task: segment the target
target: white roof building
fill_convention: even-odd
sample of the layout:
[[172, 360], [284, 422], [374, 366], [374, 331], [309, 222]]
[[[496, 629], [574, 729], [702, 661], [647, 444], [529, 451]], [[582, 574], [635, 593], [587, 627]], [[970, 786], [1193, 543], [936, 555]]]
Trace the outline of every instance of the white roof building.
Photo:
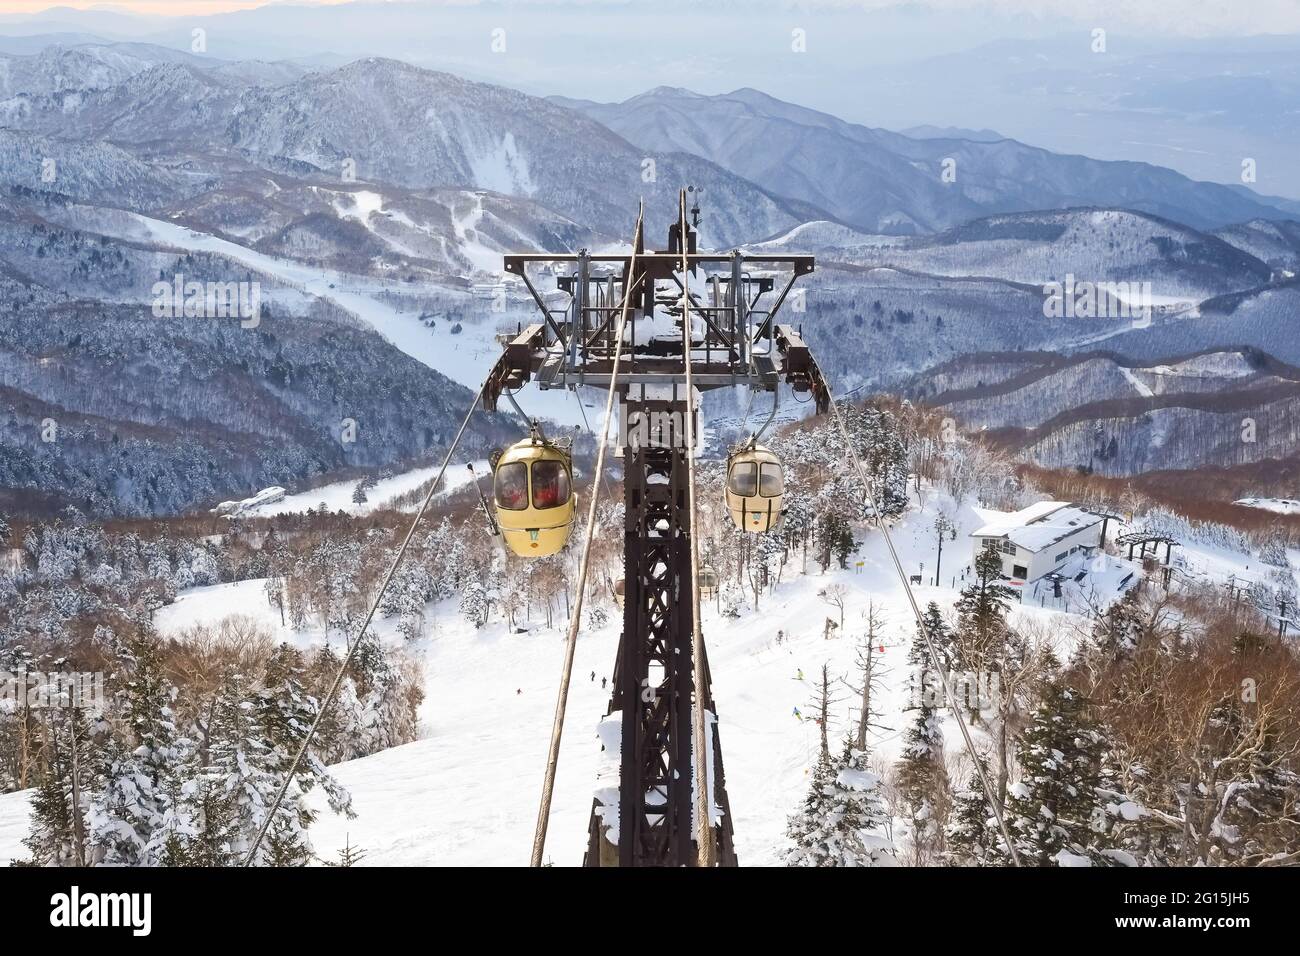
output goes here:
[[1015, 512], [1001, 512], [976, 509], [986, 524], [970, 534], [973, 540], [973, 555], [978, 555], [987, 542], [993, 541], [1002, 556], [1004, 576], [1013, 580], [1032, 581], [1060, 567], [1081, 551], [1100, 546], [1103, 517], [1067, 502], [1042, 501]]

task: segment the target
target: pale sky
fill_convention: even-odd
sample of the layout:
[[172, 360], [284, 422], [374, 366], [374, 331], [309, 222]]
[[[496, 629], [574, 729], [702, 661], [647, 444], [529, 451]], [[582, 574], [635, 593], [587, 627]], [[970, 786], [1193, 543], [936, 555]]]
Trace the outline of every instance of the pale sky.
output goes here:
[[[910, 4], [934, 8], [967, 11], [991, 8], [1003, 14], [1064, 17], [1084, 24], [1091, 21], [1142, 31], [1197, 36], [1300, 33], [1300, 0], [772, 0], [764, 6], [874, 9]], [[219, 13], [283, 3], [342, 3], [350, 0], [111, 0], [0, 0], [0, 15], [36, 13], [57, 6], [107, 10], [155, 15], [189, 16]], [[477, 0], [368, 0], [372, 2], [461, 4]], [[610, 0], [609, 6], [643, 6], [655, 0]], [[602, 0], [557, 0], [582, 5], [601, 5]], [[556, 0], [516, 0], [525, 6]], [[736, 0], [721, 0], [720, 7]], [[709, 7], [708, 0], [702, 0], [701, 6]]]
[[[253, 8], [268, 5], [268, 0], [115, 0], [109, 3], [102, 0], [62, 0], [56, 3], [49, 0], [0, 0], [0, 14], [38, 13], [54, 7], [67, 7], [151, 15], [192, 16], [196, 14], [213, 14]], [[341, 3], [349, 0], [292, 0], [296, 3]], [[286, 0], [270, 0], [275, 4]]]

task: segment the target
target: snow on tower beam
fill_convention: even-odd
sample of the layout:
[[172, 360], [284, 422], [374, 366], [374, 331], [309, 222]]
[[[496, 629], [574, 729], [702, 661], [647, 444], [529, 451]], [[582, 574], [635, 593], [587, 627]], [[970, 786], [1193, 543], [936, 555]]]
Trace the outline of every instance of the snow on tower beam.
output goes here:
[[[684, 281], [679, 239], [672, 236], [669, 251], [637, 251], [634, 267], [632, 255], [576, 253], [566, 254], [540, 253], [505, 256], [504, 269], [522, 280], [543, 318], [526, 340], [516, 339], [491, 374], [492, 381], [515, 383], [535, 377], [541, 389], [579, 386], [608, 387], [613, 349], [612, 334], [630, 284], [631, 309], [619, 377], [621, 382], [674, 384], [683, 378], [680, 304]], [[797, 391], [826, 391], [801, 339], [787, 326], [794, 351], [777, 344], [775, 320], [795, 280], [815, 269], [813, 256], [773, 254], [750, 255], [737, 250], [725, 252], [689, 252], [685, 257], [691, 277], [687, 291], [691, 316], [698, 324], [692, 335], [693, 380], [701, 390], [744, 384], [759, 390], [773, 391], [782, 377]], [[557, 272], [556, 287], [570, 298], [563, 308], [549, 306], [527, 270], [533, 265], [546, 265]], [[757, 308], [762, 297], [774, 291], [779, 273], [785, 275], [778, 298], [768, 311]], [[779, 366], [793, 358], [801, 366], [797, 372]], [[692, 229], [687, 247], [696, 240]]]

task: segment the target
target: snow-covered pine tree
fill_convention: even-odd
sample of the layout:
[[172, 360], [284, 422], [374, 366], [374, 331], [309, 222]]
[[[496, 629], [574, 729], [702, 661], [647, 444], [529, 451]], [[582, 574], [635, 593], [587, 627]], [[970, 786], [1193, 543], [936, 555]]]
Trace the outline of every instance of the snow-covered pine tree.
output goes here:
[[956, 605], [958, 613], [955, 646], [959, 668], [972, 673], [983, 673], [998, 667], [1006, 650], [1007, 637], [1006, 616], [1014, 593], [1011, 588], [1000, 583], [1002, 576], [1002, 561], [996, 546], [987, 541], [974, 561], [975, 580], [964, 589]]
[[368, 635], [356, 650], [352, 664], [352, 672], [356, 680], [357, 712], [357, 727], [351, 733], [352, 743], [363, 755], [410, 742], [416, 738], [418, 708], [424, 697], [417, 678], [410, 671], [410, 663], [403, 658], [391, 659], [374, 637]]
[[[189, 792], [197, 825], [188, 859], [205, 865], [230, 866], [241, 865], [264, 821], [314, 714], [315, 702], [303, 692], [292, 654], [273, 655], [265, 689], [256, 692], [243, 675], [228, 672], [217, 692], [210, 729], [209, 759]], [[341, 810], [346, 806], [346, 794], [334, 785], [317, 758], [309, 752], [275, 817], [255, 861], [256, 865], [303, 865], [311, 859], [312, 850], [307, 832], [314, 815], [305, 803], [305, 795], [317, 782], [325, 785], [332, 807]]]
[[[236, 866], [242, 863], [263, 823], [280, 782], [273, 769], [277, 761], [260, 732], [255, 696], [247, 677], [232, 670], [224, 676], [212, 706], [209, 730], [208, 761], [199, 774], [194, 795], [210, 805], [214, 813], [200, 818], [196, 839], [211, 866]], [[287, 799], [280, 812], [294, 822], [300, 822], [292, 800]], [[265, 864], [265, 845], [258, 863]]]
[[1274, 567], [1289, 568], [1289, 560], [1287, 552], [1287, 543], [1284, 537], [1272, 537], [1260, 549], [1259, 557], [1263, 563]]
[[743, 590], [731, 581], [723, 585], [721, 592], [721, 612], [723, 617], [735, 619], [740, 617], [748, 607]]
[[352, 503], [356, 505], [366, 504], [368, 502], [367, 489], [367, 482], [364, 478], [357, 483], [354, 489], [351, 499]]
[[1094, 625], [1089, 644], [1090, 658], [1102, 667], [1124, 657], [1137, 647], [1142, 628], [1137, 590], [1130, 590], [1118, 601], [1112, 603]]
[[879, 789], [879, 778], [865, 768], [867, 753], [855, 749], [847, 739], [838, 758], [820, 757], [812, 775], [809, 793], [802, 811], [790, 817], [788, 833], [794, 845], [786, 854], [787, 864], [794, 866], [839, 867], [896, 866], [891, 842], [882, 832], [887, 819]]
[[922, 865], [930, 860], [942, 844], [943, 834], [941, 820], [946, 813], [949, 787], [943, 757], [943, 737], [937, 707], [943, 701], [934, 699], [934, 681], [926, 675], [930, 657], [918, 627], [909, 654], [909, 662], [914, 666], [914, 718], [905, 735], [903, 751], [897, 766], [897, 784], [910, 819], [911, 857], [913, 865]]
[[[257, 727], [267, 748], [267, 764], [280, 786], [318, 713], [319, 705], [304, 689], [302, 655], [288, 644], [281, 644], [268, 660], [263, 689], [255, 695]], [[283, 804], [289, 811], [277, 814], [265, 840], [265, 866], [302, 866], [310, 861], [312, 853], [307, 830], [316, 817], [306, 804], [306, 795], [320, 783], [334, 812], [351, 815], [351, 796], [332, 777], [313, 748], [308, 748]]]
[[[922, 618], [942, 668], [950, 668], [955, 650], [953, 646], [953, 636], [937, 602], [930, 601]], [[924, 642], [915, 640], [909, 650], [908, 663], [915, 668], [919, 667], [931, 672], [934, 666]]]
[[[361, 703], [358, 698], [356, 683], [352, 675], [348, 673], [342, 681], [333, 706], [326, 712], [317, 730], [313, 748], [327, 765], [366, 755], [369, 751], [361, 749], [359, 741], [363, 724]], [[323, 701], [334, 681], [342, 661], [327, 645], [314, 652], [303, 676], [304, 684], [309, 694], [317, 706]]]
[[1058, 678], [1044, 682], [1040, 702], [1017, 746], [1020, 779], [1010, 788], [1007, 809], [1007, 825], [1023, 866], [1073, 865], [1105, 861], [1100, 854], [1098, 826], [1104, 815], [1099, 791], [1106, 739], [1089, 715], [1084, 698]]
[[386, 617], [398, 617], [397, 630], [410, 641], [423, 635], [425, 622], [424, 615], [425, 606], [434, 591], [432, 577], [427, 567], [418, 563], [407, 563], [399, 568], [384, 596], [379, 611]]
[[818, 562], [823, 572], [829, 569], [834, 560], [842, 569], [847, 567], [847, 557], [858, 548], [850, 524], [847, 518], [835, 511], [827, 510], [818, 517], [816, 524], [815, 538], [818, 549]]
[[840, 406], [848, 432], [868, 472], [875, 500], [883, 518], [897, 517], [906, 510], [908, 503], [907, 483], [909, 472], [909, 456], [897, 421], [890, 411], [869, 406], [857, 406], [844, 401]]
[[829, 847], [835, 842], [835, 829], [829, 818], [829, 800], [827, 791], [834, 772], [828, 755], [819, 753], [818, 761], [813, 768], [808, 792], [802, 809], [788, 818], [787, 835], [794, 846], [786, 852], [786, 862], [792, 866], [823, 866], [830, 855]]
[[97, 861], [109, 866], [157, 866], [169, 833], [189, 830], [173, 811], [182, 783], [178, 778], [189, 761], [190, 741], [177, 734], [171, 700], [175, 690], [165, 678], [157, 640], [148, 631], [142, 631], [124, 643], [126, 676], [125, 685], [118, 698], [123, 720], [124, 738], [107, 740], [101, 750], [104, 759], [103, 788], [93, 797], [88, 815], [88, 826]]
[[867, 752], [856, 748], [846, 739], [832, 780], [831, 809], [838, 819], [842, 866], [896, 866], [893, 844], [883, 832], [889, 819], [881, 796], [879, 777], [867, 769]]
[[79, 864], [74, 848], [70, 774], [64, 761], [54, 759], [47, 765], [32, 796], [29, 832], [22, 842], [31, 855], [29, 860], [14, 860], [14, 864], [41, 866], [74, 866]]
[[490, 610], [490, 605], [484, 585], [478, 579], [469, 579], [464, 587], [460, 604], [460, 611], [463, 617], [477, 628], [483, 627], [487, 620]]
[[196, 763], [185, 787], [179, 808], [189, 826], [189, 832], [183, 836], [178, 828], [168, 832], [164, 838], [159, 865], [170, 866], [218, 867], [239, 865], [243, 861], [231, 849], [239, 836], [236, 830], [237, 796], [229, 791], [224, 780], [205, 765]]
[[[994, 860], [993, 849], [1000, 846], [1001, 838], [983, 787], [978, 770], [973, 770], [964, 787], [955, 794], [946, 834], [945, 860], [949, 865], [962, 866], [991, 865]], [[986, 776], [989, 772], [987, 759], [981, 753], [978, 758]]]
[[[30, 831], [22, 842], [31, 855], [30, 860], [21, 862], [39, 866], [81, 866], [87, 864], [85, 817], [88, 809], [91, 788], [95, 785], [88, 728], [77, 710], [68, 708], [65, 719], [47, 724], [46, 765], [32, 798]], [[74, 793], [79, 804], [74, 804]]]
[[803, 572], [807, 571], [807, 546], [814, 527], [814, 514], [808, 493], [801, 488], [792, 485], [793, 473], [787, 473], [787, 490], [783, 500], [785, 509], [779, 531], [783, 537], [787, 549], [802, 548]]

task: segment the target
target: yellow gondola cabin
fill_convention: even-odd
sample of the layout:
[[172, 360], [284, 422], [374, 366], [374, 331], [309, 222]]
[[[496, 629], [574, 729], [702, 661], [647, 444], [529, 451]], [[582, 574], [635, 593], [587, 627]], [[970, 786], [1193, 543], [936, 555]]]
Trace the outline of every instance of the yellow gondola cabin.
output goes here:
[[520, 557], [545, 557], [559, 552], [567, 542], [575, 521], [576, 499], [573, 489], [571, 458], [567, 452], [534, 433], [531, 437], [512, 445], [501, 454], [494, 466], [494, 497], [496, 517], [504, 539], [511, 551]]
[[741, 530], [759, 533], [769, 531], [779, 525], [783, 511], [784, 478], [782, 465], [778, 457], [765, 446], [750, 444], [732, 453], [728, 461], [725, 495], [726, 506], [734, 524]]

